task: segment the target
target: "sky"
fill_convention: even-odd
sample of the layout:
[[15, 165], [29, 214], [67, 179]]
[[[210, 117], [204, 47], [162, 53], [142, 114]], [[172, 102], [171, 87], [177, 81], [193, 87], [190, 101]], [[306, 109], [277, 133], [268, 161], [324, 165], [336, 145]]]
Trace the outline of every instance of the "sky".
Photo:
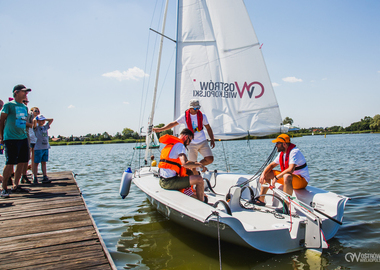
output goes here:
[[[22, 84], [32, 89], [29, 95], [29, 107], [37, 106], [47, 118], [55, 118], [48, 135], [76, 136], [106, 132], [113, 135], [127, 127], [138, 132], [141, 126], [146, 126], [152, 103], [152, 95], [156, 71], [159, 36], [148, 29], [160, 30], [164, 0], [32, 0], [0, 0], [0, 99], [7, 101], [15, 85]], [[294, 120], [294, 125], [303, 128], [314, 127], [347, 126], [367, 116], [373, 117], [380, 112], [380, 15], [380, 0], [322, 0], [316, 1], [294, 0], [244, 0], [259, 41], [262, 45], [262, 51], [280, 108], [282, 118], [289, 117]], [[154, 124], [173, 122], [175, 43], [165, 39], [158, 91], [158, 96]], [[170, 0], [165, 35], [176, 39], [176, 1]]]

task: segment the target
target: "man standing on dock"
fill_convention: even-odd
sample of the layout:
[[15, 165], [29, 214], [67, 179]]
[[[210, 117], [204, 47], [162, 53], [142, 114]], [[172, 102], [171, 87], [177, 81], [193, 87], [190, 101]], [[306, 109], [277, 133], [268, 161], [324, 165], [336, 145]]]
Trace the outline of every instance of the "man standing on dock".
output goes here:
[[13, 94], [14, 100], [6, 103], [1, 111], [0, 122], [0, 143], [4, 144], [5, 152], [5, 157], [6, 163], [3, 172], [2, 190], [0, 196], [3, 198], [8, 198], [9, 194], [7, 189], [8, 179], [10, 178], [13, 171], [13, 166], [17, 165], [15, 173], [12, 191], [16, 193], [27, 192], [27, 191], [19, 186], [20, 177], [29, 159], [29, 148], [26, 129], [26, 121], [28, 113], [27, 108], [23, 103], [31, 89], [20, 84], [13, 87]]

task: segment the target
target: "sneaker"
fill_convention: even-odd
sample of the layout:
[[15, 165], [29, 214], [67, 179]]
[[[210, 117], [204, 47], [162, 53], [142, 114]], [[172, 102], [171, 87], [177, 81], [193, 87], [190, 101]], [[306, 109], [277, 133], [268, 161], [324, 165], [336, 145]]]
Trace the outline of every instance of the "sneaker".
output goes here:
[[23, 175], [21, 179], [21, 183], [26, 183], [30, 184], [32, 182], [28, 179], [27, 175]]
[[5, 189], [3, 189], [0, 194], [0, 197], [3, 198], [9, 198], [10, 197], [8, 191]]
[[22, 188], [21, 186], [17, 186], [16, 188], [12, 188], [11, 191], [13, 193], [29, 193], [29, 190], [27, 189]]
[[37, 178], [35, 177], [34, 176], [32, 185], [38, 185], [39, 183]]
[[43, 183], [51, 183], [51, 179], [50, 181], [49, 178], [47, 176], [43, 176], [42, 184]]

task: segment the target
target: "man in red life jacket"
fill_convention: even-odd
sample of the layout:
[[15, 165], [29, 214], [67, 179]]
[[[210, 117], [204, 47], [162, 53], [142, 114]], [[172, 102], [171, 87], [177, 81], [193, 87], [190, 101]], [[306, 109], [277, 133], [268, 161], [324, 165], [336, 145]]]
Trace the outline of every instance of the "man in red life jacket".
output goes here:
[[187, 159], [186, 152], [186, 146], [188, 146], [192, 140], [194, 136], [193, 132], [188, 129], [183, 129], [178, 138], [171, 135], [164, 135], [158, 140], [162, 143], [166, 145], [161, 152], [160, 161], [158, 166], [160, 175], [160, 186], [165, 189], [174, 190], [186, 189], [194, 185], [196, 186], [196, 198], [202, 201], [204, 200], [204, 182], [202, 176], [198, 175], [188, 175], [185, 169], [195, 169], [199, 167], [204, 171], [208, 170], [204, 165], [198, 162], [190, 161]]
[[[293, 192], [293, 189], [301, 189], [306, 187], [310, 178], [308, 169], [305, 158], [298, 148], [294, 144], [290, 143], [290, 137], [285, 134], [281, 134], [274, 140], [271, 142], [276, 143], [277, 150], [279, 154], [273, 162], [266, 167], [261, 175], [260, 180], [260, 184], [269, 183], [273, 178], [272, 185], [273, 185], [277, 182], [284, 185], [283, 191], [292, 196]], [[264, 198], [262, 195], [256, 203], [260, 205], [265, 205]], [[268, 188], [262, 187], [259, 195], [266, 194]], [[281, 171], [273, 170], [277, 165], [280, 165]]]
[[[198, 151], [204, 158], [200, 162], [201, 164], [206, 165], [211, 164], [214, 159], [211, 149], [215, 147], [215, 144], [213, 132], [208, 122], [206, 115], [199, 110], [200, 108], [199, 100], [195, 99], [190, 100], [189, 109], [176, 120], [172, 122], [161, 128], [153, 128], [153, 132], [161, 132], [172, 128], [180, 124], [184, 124], [188, 129], [194, 132], [194, 138], [188, 147], [188, 159], [191, 161], [197, 161]], [[208, 144], [204, 130], [205, 127], [211, 140], [210, 142], [211, 148]], [[194, 174], [196, 172], [193, 170]]]

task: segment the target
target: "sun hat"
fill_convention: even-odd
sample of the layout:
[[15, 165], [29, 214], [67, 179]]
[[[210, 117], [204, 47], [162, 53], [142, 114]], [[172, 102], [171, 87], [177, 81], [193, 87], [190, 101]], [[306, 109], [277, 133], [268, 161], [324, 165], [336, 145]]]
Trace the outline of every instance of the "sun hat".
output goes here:
[[194, 108], [198, 109], [202, 106], [199, 105], [199, 100], [197, 99], [194, 99], [190, 100], [189, 104], [189, 108]]
[[46, 118], [41, 114], [37, 116], [36, 115], [36, 120], [46, 120]]
[[274, 140], [272, 140], [272, 143], [282, 142], [282, 143], [286, 142], [284, 143], [290, 143], [290, 137], [286, 134], [281, 134]]

